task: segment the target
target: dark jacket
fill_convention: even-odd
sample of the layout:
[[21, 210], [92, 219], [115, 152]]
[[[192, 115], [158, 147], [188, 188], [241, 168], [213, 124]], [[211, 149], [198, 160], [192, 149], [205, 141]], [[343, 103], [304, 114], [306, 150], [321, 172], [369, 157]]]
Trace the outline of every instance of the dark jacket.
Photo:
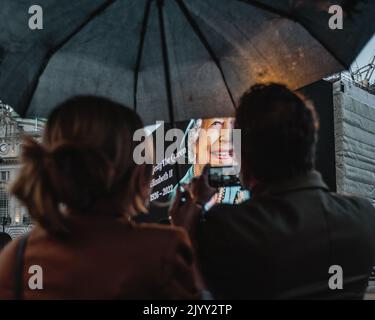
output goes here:
[[[199, 298], [199, 294], [195, 284], [193, 269], [193, 255], [190, 240], [183, 229], [153, 225], [135, 225], [129, 222], [120, 222], [110, 218], [98, 217], [75, 218], [72, 224], [72, 234], [67, 240], [60, 240], [53, 237], [40, 227], [35, 227], [29, 237], [25, 253], [24, 282], [24, 298], [29, 299], [192, 299]], [[14, 299], [14, 274], [17, 248], [20, 240], [15, 240], [0, 254], [0, 299]], [[31, 276], [28, 271], [31, 265], [40, 265], [43, 270], [43, 290], [37, 290], [33, 291], [28, 288], [28, 281]]]
[[[355, 197], [338, 195], [329, 192], [319, 173], [313, 171], [306, 175], [266, 188], [257, 188], [251, 200], [237, 206], [225, 205], [216, 206], [206, 214], [206, 220], [199, 225], [196, 239], [201, 267], [210, 289], [217, 298], [239, 299], [362, 299], [367, 285], [371, 267], [375, 264], [375, 210], [368, 201]], [[333, 274], [329, 274], [329, 268], [335, 264], [343, 268], [344, 284], [343, 290], [330, 290], [328, 283]]]

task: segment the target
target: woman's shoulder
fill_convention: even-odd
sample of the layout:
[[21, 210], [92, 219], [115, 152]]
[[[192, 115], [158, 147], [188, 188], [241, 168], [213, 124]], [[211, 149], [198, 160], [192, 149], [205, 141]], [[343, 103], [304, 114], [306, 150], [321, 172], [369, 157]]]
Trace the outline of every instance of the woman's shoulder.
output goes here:
[[192, 246], [188, 235], [184, 229], [178, 227], [153, 224], [141, 224], [136, 227], [138, 231], [144, 235], [148, 239], [146, 246], [151, 250], [144, 251], [147, 257], [148, 270], [152, 270], [154, 274], [153, 281], [158, 282], [158, 291], [163, 299], [184, 299], [191, 300], [200, 298], [200, 293], [197, 289], [193, 265], [194, 261], [194, 255]]
[[135, 230], [143, 236], [156, 238], [163, 239], [167, 241], [182, 241], [186, 242], [190, 244], [190, 240], [186, 231], [182, 228], [175, 226], [170, 226], [158, 224], [142, 223], [134, 225]]

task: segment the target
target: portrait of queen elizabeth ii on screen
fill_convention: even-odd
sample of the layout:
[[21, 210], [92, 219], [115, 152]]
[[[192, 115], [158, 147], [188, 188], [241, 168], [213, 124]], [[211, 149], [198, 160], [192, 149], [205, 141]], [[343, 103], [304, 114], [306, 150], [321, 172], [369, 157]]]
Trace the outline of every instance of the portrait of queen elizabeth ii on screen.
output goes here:
[[[188, 160], [191, 165], [185, 176], [181, 179], [180, 183], [183, 184], [189, 183], [195, 177], [200, 176], [205, 165], [209, 164], [214, 167], [233, 166], [237, 163], [234, 157], [232, 130], [234, 129], [234, 118], [214, 118], [212, 119], [206, 119], [192, 120], [187, 129]], [[250, 193], [239, 186], [225, 187], [219, 188], [218, 192], [211, 200], [207, 206], [209, 207], [219, 203], [238, 204], [250, 198]]]

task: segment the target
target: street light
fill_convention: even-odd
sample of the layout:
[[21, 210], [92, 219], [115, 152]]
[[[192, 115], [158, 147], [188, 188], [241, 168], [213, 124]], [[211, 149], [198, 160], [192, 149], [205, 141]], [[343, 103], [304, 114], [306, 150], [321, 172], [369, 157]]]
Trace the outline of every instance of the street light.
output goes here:
[[15, 214], [14, 221], [16, 225], [20, 225], [22, 220], [21, 214], [18, 210]]

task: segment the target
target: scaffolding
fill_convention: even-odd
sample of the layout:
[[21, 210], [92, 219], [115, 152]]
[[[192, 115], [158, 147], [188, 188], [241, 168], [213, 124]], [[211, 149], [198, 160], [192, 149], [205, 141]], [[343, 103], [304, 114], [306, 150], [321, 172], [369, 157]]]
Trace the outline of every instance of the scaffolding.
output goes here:
[[335, 74], [329, 77], [325, 78], [325, 80], [334, 83], [339, 81], [343, 81], [352, 85], [360, 88], [370, 93], [371, 94], [375, 95], [375, 54], [368, 64], [362, 67], [357, 67], [357, 69], [352, 68], [348, 71], [340, 72], [342, 73]]
[[362, 87], [370, 89], [370, 90], [375, 91], [375, 83], [374, 79], [375, 71], [375, 55], [374, 55], [368, 64], [355, 70], [355, 71], [351, 70], [350, 75], [353, 81], [360, 84]]

